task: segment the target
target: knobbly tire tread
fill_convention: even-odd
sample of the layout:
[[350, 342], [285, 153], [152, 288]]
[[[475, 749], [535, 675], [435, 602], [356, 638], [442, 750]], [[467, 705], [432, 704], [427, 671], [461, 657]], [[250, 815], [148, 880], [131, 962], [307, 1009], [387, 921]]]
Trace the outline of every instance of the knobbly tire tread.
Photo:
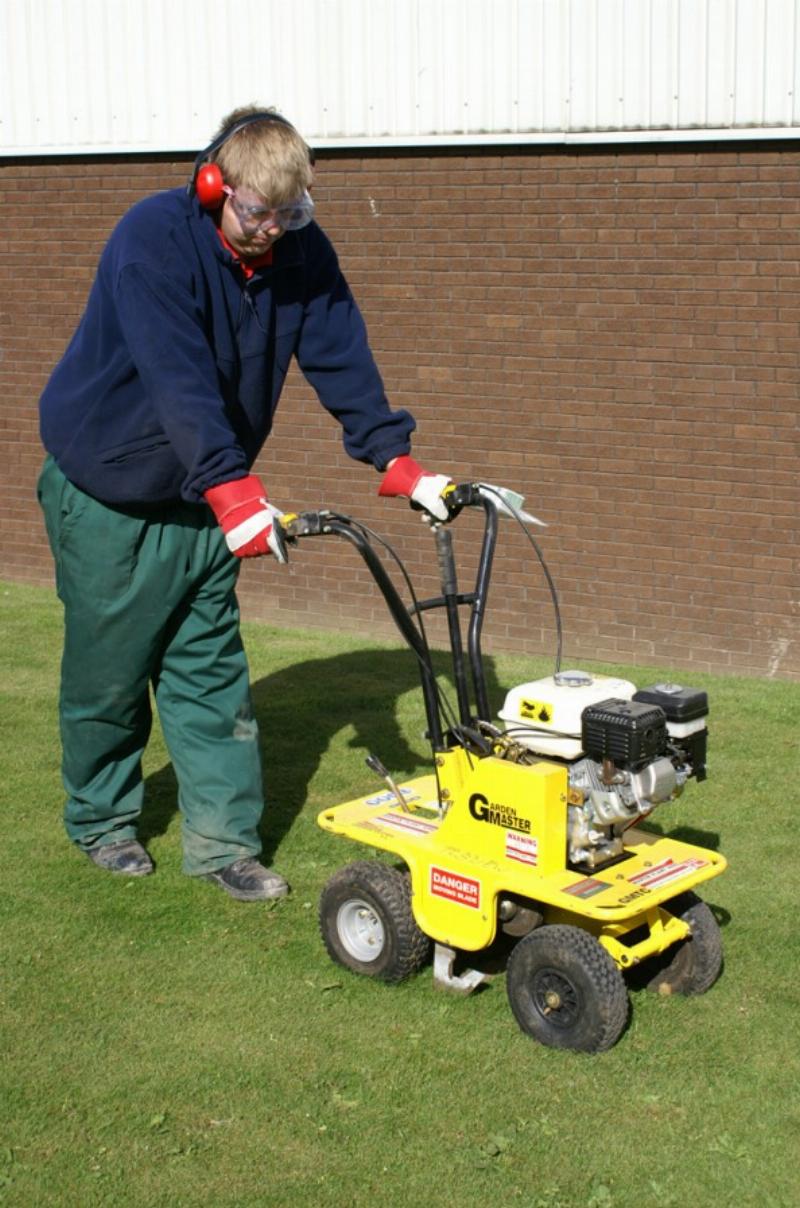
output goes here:
[[[554, 924], [538, 928], [520, 940], [512, 952], [507, 965], [507, 991], [512, 1011], [523, 1031], [546, 1046], [595, 1053], [611, 1048], [623, 1031], [629, 1015], [629, 1000], [624, 980], [612, 958], [593, 936], [579, 928], [570, 925]], [[549, 1019], [536, 1005], [534, 989], [538, 978], [546, 978], [549, 971], [565, 978], [575, 987], [582, 1011], [574, 1026]]]
[[645, 985], [648, 990], [665, 995], [675, 993], [690, 996], [706, 993], [720, 976], [723, 958], [721, 932], [709, 906], [692, 892], [688, 892], [664, 904], [666, 910], [689, 923], [692, 929], [692, 935], [667, 951], [660, 959], [656, 958], [657, 971]]
[[[411, 885], [408, 873], [376, 861], [359, 861], [340, 869], [328, 881], [322, 891], [319, 908], [319, 924], [324, 945], [331, 959], [354, 972], [364, 974], [386, 982], [400, 982], [418, 970], [430, 957], [431, 941], [415, 923], [411, 906]], [[350, 899], [363, 899], [382, 920], [386, 942], [378, 957], [370, 962], [358, 961], [343, 945], [338, 932], [337, 915], [340, 908]]]

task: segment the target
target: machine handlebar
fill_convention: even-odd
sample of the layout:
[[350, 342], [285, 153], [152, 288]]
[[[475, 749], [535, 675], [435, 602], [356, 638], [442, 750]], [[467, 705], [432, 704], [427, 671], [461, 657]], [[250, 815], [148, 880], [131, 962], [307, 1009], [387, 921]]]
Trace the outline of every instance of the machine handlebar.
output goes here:
[[[328, 509], [298, 513], [285, 513], [280, 519], [276, 518], [274, 524], [285, 541], [293, 543], [299, 538], [320, 535], [329, 530], [329, 521], [340, 518]], [[451, 521], [466, 507], [478, 506], [485, 507], [486, 497], [477, 483], [467, 482], [449, 487], [443, 496]]]

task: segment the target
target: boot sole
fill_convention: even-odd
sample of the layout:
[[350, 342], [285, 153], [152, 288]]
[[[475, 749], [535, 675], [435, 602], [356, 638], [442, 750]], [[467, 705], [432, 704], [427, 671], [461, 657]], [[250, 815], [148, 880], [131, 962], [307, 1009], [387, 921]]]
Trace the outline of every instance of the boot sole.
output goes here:
[[206, 874], [205, 879], [221, 888], [226, 894], [236, 900], [243, 901], [257, 901], [278, 900], [289, 895], [289, 885], [283, 886], [273, 891], [255, 890], [249, 891], [236, 889], [230, 886], [220, 877], [214, 873]]

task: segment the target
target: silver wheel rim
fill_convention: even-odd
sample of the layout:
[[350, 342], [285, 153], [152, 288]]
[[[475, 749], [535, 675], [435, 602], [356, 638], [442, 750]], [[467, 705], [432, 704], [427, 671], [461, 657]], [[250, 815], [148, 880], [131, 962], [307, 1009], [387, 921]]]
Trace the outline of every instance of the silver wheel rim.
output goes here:
[[337, 916], [337, 929], [341, 942], [351, 956], [362, 963], [366, 963], [376, 960], [382, 952], [385, 941], [385, 932], [380, 919], [373, 909], [365, 900], [351, 899], [340, 907]]

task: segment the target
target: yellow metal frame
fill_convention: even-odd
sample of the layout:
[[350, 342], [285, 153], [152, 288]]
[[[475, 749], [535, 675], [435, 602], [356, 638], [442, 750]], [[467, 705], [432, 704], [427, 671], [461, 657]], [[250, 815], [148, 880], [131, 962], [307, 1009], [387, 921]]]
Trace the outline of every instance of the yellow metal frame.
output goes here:
[[665, 837], [633, 829], [627, 831], [623, 858], [597, 871], [583, 874], [567, 868], [567, 771], [562, 765], [543, 761], [525, 766], [492, 756], [478, 757], [458, 747], [436, 756], [436, 772], [399, 785], [406, 807], [402, 808], [391, 791], [375, 792], [324, 811], [317, 818], [321, 828], [398, 856], [411, 871], [413, 913], [421, 930], [438, 943], [468, 951], [480, 951], [494, 940], [498, 925], [498, 902], [501, 897], [532, 904], [549, 923], [566, 922], [592, 932], [622, 970], [666, 949], [688, 934], [688, 925], [661, 907], [672, 898], [723, 872], [727, 865], [720, 853]]

